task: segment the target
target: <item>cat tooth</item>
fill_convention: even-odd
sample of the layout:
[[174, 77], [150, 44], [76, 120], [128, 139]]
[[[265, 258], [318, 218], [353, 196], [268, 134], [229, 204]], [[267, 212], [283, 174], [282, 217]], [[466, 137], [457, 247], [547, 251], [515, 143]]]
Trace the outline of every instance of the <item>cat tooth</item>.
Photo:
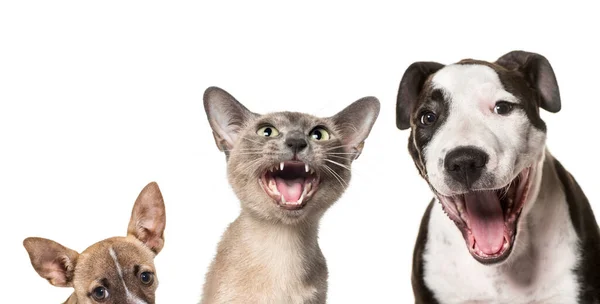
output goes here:
[[283, 171], [284, 167], [284, 162], [280, 162], [280, 170]]
[[305, 164], [305, 172], [307, 172], [308, 173], [310, 168], [309, 168], [308, 164]]
[[281, 196], [281, 200], [282, 204], [286, 205], [285, 204], [287, 203], [284, 196], [283, 197], [283, 193]]

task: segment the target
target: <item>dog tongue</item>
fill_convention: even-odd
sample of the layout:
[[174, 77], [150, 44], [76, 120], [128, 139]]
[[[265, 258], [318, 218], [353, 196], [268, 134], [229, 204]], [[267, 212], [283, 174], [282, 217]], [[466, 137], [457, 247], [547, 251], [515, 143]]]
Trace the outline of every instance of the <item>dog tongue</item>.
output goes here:
[[300, 199], [303, 189], [304, 178], [285, 180], [277, 176], [275, 180], [276, 182], [276, 186], [278, 190], [284, 197], [286, 202], [296, 202]]
[[503, 245], [504, 241], [504, 218], [499, 199], [497, 195], [494, 191], [478, 191], [471, 193], [465, 194], [465, 201], [470, 227], [478, 247], [482, 252], [488, 255], [492, 255], [499, 252]]

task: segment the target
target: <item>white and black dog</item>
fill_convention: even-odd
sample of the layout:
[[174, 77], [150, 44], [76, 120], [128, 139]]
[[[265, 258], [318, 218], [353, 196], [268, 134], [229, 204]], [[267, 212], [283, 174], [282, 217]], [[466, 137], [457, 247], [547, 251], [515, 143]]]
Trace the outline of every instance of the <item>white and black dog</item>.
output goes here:
[[402, 130], [411, 128], [408, 149], [421, 175], [429, 184], [436, 197], [426, 209], [414, 249], [412, 282], [416, 303], [600, 303], [600, 232], [588, 200], [574, 179], [546, 149], [546, 126], [539, 113], [540, 108], [550, 112], [558, 112], [561, 107], [558, 85], [551, 65], [543, 55], [514, 50], [492, 63], [469, 59], [448, 66], [433, 62], [417, 62], [408, 67], [400, 83], [397, 101], [397, 127]]

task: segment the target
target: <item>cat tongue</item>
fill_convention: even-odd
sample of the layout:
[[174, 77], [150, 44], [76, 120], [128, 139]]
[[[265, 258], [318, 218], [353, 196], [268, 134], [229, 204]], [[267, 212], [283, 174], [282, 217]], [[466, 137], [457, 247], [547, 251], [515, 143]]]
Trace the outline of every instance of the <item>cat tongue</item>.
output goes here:
[[284, 196], [286, 202], [297, 202], [300, 198], [302, 194], [303, 190], [304, 178], [299, 178], [295, 179], [285, 180], [277, 176], [275, 180], [276, 182], [276, 186], [280, 194]]
[[479, 191], [471, 193], [465, 194], [465, 200], [468, 218], [471, 230], [479, 249], [484, 253], [488, 255], [492, 255], [498, 253], [502, 247], [504, 242], [504, 218], [499, 199], [497, 195], [494, 191]]

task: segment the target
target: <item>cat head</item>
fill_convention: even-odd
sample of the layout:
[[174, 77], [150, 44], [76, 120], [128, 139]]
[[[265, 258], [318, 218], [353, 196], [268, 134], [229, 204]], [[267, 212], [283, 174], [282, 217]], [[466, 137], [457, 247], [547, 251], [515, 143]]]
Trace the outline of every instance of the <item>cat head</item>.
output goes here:
[[347, 187], [351, 177], [351, 162], [361, 154], [364, 143], [379, 113], [379, 101], [373, 97], [365, 97], [355, 102], [334, 116], [321, 118], [307, 114], [294, 112], [279, 112], [262, 115], [250, 111], [228, 93], [220, 88], [210, 87], [204, 93], [204, 105], [217, 147], [226, 154], [229, 182], [240, 200], [244, 210], [262, 219], [291, 224], [318, 217], [340, 197]]

